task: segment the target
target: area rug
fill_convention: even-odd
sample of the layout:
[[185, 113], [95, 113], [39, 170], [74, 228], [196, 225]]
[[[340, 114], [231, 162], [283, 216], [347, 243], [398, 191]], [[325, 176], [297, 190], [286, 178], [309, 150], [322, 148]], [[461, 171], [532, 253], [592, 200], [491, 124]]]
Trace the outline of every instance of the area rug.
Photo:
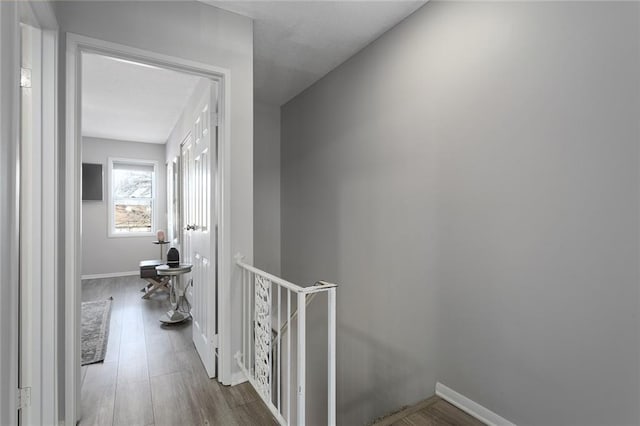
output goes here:
[[86, 365], [104, 361], [108, 341], [111, 307], [113, 298], [87, 302], [83, 302], [81, 308], [81, 364]]

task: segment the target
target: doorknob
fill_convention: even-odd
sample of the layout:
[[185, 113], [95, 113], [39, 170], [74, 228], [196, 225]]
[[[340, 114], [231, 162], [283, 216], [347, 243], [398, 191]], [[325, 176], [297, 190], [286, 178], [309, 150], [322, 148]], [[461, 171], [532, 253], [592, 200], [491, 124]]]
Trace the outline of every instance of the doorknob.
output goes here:
[[196, 228], [196, 226], [194, 225], [187, 225], [186, 228], [186, 230], [195, 230]]

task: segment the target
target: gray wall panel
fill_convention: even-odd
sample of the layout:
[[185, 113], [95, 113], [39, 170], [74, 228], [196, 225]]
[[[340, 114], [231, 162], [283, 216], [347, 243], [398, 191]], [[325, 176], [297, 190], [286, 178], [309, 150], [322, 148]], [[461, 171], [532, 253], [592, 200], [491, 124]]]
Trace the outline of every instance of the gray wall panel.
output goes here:
[[256, 102], [254, 106], [254, 265], [274, 275], [279, 276], [281, 271], [280, 262], [281, 249], [280, 208], [280, 107]]
[[[338, 407], [340, 424], [361, 424], [387, 412], [431, 395], [437, 380], [519, 425], [628, 425], [640, 423], [639, 280], [639, 227], [640, 7], [637, 3], [487, 3], [431, 2], [282, 108], [282, 266], [284, 278], [307, 284], [321, 278], [338, 282]], [[309, 386], [325, 372], [309, 375]], [[321, 406], [309, 410], [319, 416]]]

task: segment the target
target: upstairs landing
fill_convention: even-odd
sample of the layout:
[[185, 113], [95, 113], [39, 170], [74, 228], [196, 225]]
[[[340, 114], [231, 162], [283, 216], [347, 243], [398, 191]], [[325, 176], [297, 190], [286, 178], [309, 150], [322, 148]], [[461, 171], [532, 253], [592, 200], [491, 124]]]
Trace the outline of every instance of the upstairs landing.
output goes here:
[[419, 403], [388, 415], [375, 421], [372, 426], [405, 426], [409, 425], [414, 426], [482, 426], [484, 424], [448, 402], [437, 396], [433, 396]]

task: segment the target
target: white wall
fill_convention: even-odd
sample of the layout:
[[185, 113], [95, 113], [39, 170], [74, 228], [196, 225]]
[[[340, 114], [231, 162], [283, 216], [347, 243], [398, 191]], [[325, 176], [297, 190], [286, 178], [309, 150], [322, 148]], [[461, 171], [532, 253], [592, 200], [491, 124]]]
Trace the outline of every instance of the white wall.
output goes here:
[[280, 202], [280, 107], [262, 103], [256, 102], [254, 106], [254, 265], [274, 275], [279, 276], [281, 271], [280, 259], [281, 255]]
[[[431, 395], [437, 380], [519, 425], [632, 425], [640, 423], [639, 245], [640, 167], [640, 4], [634, 3], [580, 2], [431, 2], [282, 108], [282, 265], [284, 277], [298, 283], [324, 278], [338, 282], [338, 423], [359, 425], [387, 412]], [[312, 370], [307, 382], [324, 379]]]
[[[230, 97], [230, 159], [230, 211], [231, 230], [229, 234], [232, 253], [243, 253], [249, 262], [253, 260], [253, 47], [253, 32], [252, 21], [248, 18], [220, 10], [200, 2], [167, 1], [163, 2], [132, 1], [124, 2], [96, 1], [86, 2], [55, 2], [55, 13], [61, 28], [60, 62], [61, 94], [59, 115], [61, 132], [61, 157], [64, 156], [64, 129], [66, 33], [69, 32], [225, 68], [230, 71], [231, 78], [227, 93]], [[233, 354], [240, 343], [238, 338], [229, 349], [229, 357]], [[238, 303], [239, 292], [232, 294], [232, 308]], [[236, 271], [232, 276], [232, 282], [237, 282], [239, 276]], [[64, 211], [60, 211], [60, 217], [65, 218]], [[65, 283], [65, 279], [61, 276], [60, 283]], [[65, 297], [62, 288], [60, 294]], [[60, 229], [65, 231], [62, 223]]]
[[[160, 255], [158, 246], [151, 244], [155, 239], [155, 231], [159, 229], [167, 230], [167, 202], [165, 152], [165, 145], [112, 140], [97, 138], [83, 137], [82, 161], [87, 163], [102, 164], [103, 170], [103, 201], [82, 201], [82, 275], [104, 274], [137, 271], [140, 260], [158, 259]], [[153, 236], [123, 237], [108, 237], [109, 218], [109, 188], [108, 177], [109, 157], [156, 161], [156, 224]]]

